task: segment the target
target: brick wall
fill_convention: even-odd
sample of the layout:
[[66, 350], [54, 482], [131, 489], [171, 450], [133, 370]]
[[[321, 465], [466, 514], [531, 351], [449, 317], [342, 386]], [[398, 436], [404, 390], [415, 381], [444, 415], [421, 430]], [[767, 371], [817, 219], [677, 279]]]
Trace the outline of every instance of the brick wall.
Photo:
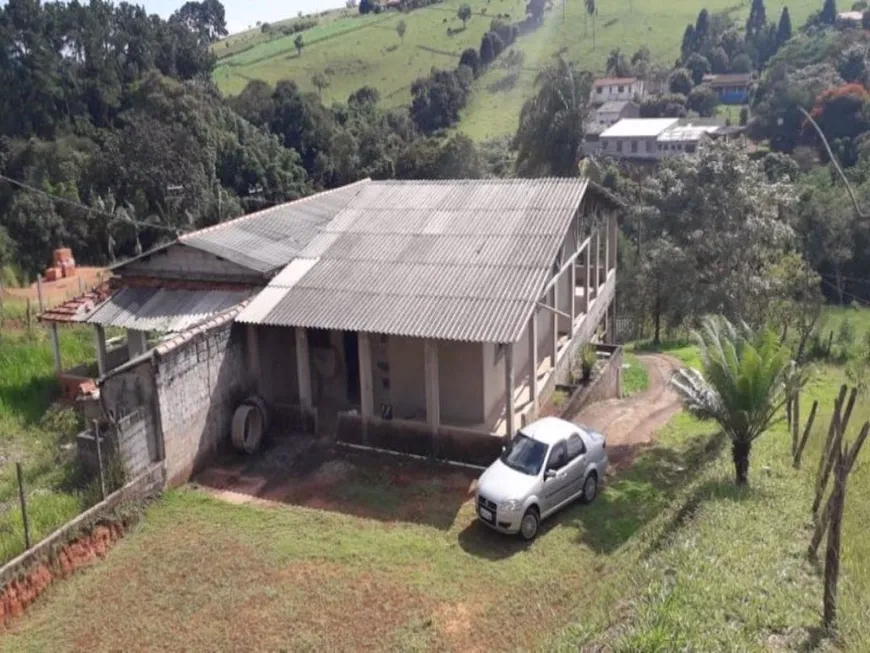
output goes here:
[[251, 392], [252, 387], [246, 359], [243, 328], [233, 326], [231, 321], [217, 322], [186, 333], [179, 341], [166, 343], [155, 350], [155, 375], [168, 481], [171, 486], [183, 483], [222, 445], [229, 443], [232, 417], [235, 409]]

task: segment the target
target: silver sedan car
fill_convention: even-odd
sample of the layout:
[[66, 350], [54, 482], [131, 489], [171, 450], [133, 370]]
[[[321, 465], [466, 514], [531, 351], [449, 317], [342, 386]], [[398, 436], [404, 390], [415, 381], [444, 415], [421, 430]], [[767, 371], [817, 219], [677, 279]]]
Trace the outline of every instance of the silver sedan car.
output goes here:
[[505, 533], [518, 533], [527, 541], [537, 536], [540, 521], [578, 498], [587, 503], [597, 496], [599, 483], [604, 477], [608, 463], [605, 437], [596, 431], [553, 417], [546, 417], [522, 428], [504, 449], [502, 455], [483, 473], [478, 482], [476, 498], [477, 518], [490, 527]]

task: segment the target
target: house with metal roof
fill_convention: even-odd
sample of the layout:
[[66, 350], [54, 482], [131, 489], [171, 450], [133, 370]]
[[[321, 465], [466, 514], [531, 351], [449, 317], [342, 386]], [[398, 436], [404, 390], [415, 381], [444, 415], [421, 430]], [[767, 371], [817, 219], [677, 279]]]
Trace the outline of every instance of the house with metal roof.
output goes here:
[[[153, 389], [136, 395], [157, 397], [156, 419], [149, 412], [148, 423], [163, 443], [171, 478], [183, 478], [212, 443], [229, 434], [225, 403], [240, 400], [240, 392], [256, 394], [290, 423], [328, 432], [336, 428], [340, 416], [364, 431], [388, 424], [407, 433], [511, 433], [531, 419], [569, 373], [578, 347], [592, 340], [613, 340], [618, 201], [588, 179], [416, 181], [362, 181], [197, 231], [114, 268], [120, 290], [79, 319], [95, 326], [105, 407], [116, 415], [129, 413], [129, 387], [146, 382]], [[112, 371], [105, 362], [105, 328], [127, 328], [131, 361]], [[176, 347], [186, 347], [194, 333], [206, 340], [177, 365], [166, 362]], [[196, 378], [196, 393], [178, 383], [200, 364], [209, 368]], [[118, 381], [141, 360], [164, 361], [137, 372], [134, 381]], [[232, 331], [211, 340], [208, 325]], [[224, 356], [222, 347], [237, 353]]]
[[599, 78], [593, 81], [593, 87], [590, 99], [593, 104], [602, 104], [612, 101], [632, 101], [636, 99], [643, 99], [645, 90], [645, 85], [643, 80], [635, 77], [611, 77], [609, 78]]

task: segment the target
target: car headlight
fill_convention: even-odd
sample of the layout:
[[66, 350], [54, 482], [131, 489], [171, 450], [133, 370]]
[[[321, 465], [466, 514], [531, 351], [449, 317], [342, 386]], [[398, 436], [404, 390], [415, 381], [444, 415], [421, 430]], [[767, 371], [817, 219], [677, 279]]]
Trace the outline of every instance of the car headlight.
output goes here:
[[513, 500], [509, 500], [501, 503], [499, 507], [506, 511], [515, 511], [520, 510], [523, 506], [523, 500], [519, 499], [515, 499]]

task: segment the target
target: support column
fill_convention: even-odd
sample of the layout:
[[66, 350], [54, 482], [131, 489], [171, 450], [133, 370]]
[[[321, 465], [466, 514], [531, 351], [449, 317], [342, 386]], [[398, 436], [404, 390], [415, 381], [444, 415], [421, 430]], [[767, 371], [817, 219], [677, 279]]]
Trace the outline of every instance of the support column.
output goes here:
[[147, 346], [146, 332], [132, 329], [127, 329], [127, 341], [129, 356], [131, 360], [145, 353]]
[[99, 376], [101, 377], [110, 371], [108, 368], [108, 359], [106, 343], [105, 330], [102, 325], [94, 324], [94, 343], [97, 359]]
[[590, 282], [591, 264], [591, 240], [587, 246], [584, 254], [585, 264], [585, 275], [584, 298], [583, 302], [584, 308], [584, 315], [588, 315], [590, 300]]
[[576, 257], [570, 266], [570, 304], [571, 326], [569, 336], [573, 336], [574, 328], [574, 321], [576, 317], [576, 291], [577, 285], [576, 280], [577, 270]]
[[62, 364], [58, 330], [56, 322], [51, 322], [49, 327], [51, 339], [55, 368], [59, 375], [62, 371]]
[[[552, 367], [554, 371], [555, 369], [557, 361], [558, 347], [558, 315], [555, 310], [551, 311], [552, 327], [553, 332], [552, 337], [551, 351], [552, 355]], [[551, 292], [552, 304], [553, 308], [558, 310], [558, 282], [553, 285]]]
[[359, 365], [360, 385], [360, 398], [361, 414], [365, 430], [367, 422], [373, 417], [373, 392], [372, 371], [370, 338], [368, 333], [358, 332]]
[[515, 385], [515, 381], [513, 365], [513, 343], [505, 345], [504, 365], [505, 367], [505, 412], [506, 418], [505, 422], [506, 428], [506, 438], [512, 438], [515, 432], [515, 408], [514, 403]]
[[297, 380], [300, 405], [304, 411], [309, 412], [313, 410], [313, 402], [310, 367], [310, 357], [307, 333], [307, 329], [303, 327], [295, 327], [295, 334], [296, 357], [297, 369]]
[[533, 406], [533, 416], [537, 407], [537, 399], [539, 392], [538, 373], [537, 375], [538, 363], [538, 359], [537, 342], [538, 338], [537, 325], [537, 309], [535, 309], [531, 316], [528, 329], [529, 333], [529, 358], [531, 367], [530, 378], [530, 399]]
[[426, 339], [424, 343], [425, 394], [427, 424], [432, 435], [437, 436], [440, 423], [440, 399], [439, 376], [438, 345], [436, 340]]
[[618, 237], [619, 233], [617, 220], [615, 216], [611, 216], [610, 223], [612, 232], [611, 245], [612, 249], [611, 256], [611, 263], [613, 271], [616, 273], [618, 261]]
[[595, 296], [597, 300], [599, 294], [601, 282], [600, 267], [600, 228], [597, 228], [595, 235], [595, 271], [594, 275], [595, 287]]
[[248, 372], [251, 378], [257, 384], [261, 375], [261, 369], [259, 352], [258, 333], [256, 325], [249, 323], [246, 327], [246, 342], [247, 352]]
[[605, 255], [604, 278], [605, 283], [609, 275], [610, 265], [611, 230], [609, 217], [604, 226], [605, 230]]

